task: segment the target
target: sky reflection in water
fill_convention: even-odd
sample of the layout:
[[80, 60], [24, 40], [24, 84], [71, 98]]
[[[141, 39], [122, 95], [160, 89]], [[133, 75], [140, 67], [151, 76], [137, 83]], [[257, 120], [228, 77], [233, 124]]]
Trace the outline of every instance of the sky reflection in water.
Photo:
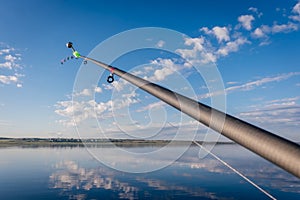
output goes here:
[[[91, 157], [84, 148], [12, 148], [0, 149], [0, 195], [4, 199], [109, 199], [179, 199], [269, 199], [265, 195], [256, 189], [214, 158], [208, 156], [200, 160], [198, 156], [199, 147], [193, 146], [178, 160], [168, 167], [154, 172], [138, 174], [127, 173], [114, 170], [103, 165]], [[266, 161], [237, 145], [218, 145], [212, 151], [278, 199], [300, 199], [300, 180], [292, 176]], [[166, 162], [165, 158], [152, 158], [147, 162]], [[121, 163], [129, 166], [134, 162], [128, 158], [127, 162]]]

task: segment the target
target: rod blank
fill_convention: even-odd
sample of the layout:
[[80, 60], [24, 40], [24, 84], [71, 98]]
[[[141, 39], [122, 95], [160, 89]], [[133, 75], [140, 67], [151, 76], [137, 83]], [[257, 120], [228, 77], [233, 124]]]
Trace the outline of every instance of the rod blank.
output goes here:
[[128, 73], [124, 71], [88, 57], [82, 56], [81, 57], [94, 63], [110, 71], [124, 79], [156, 97], [205, 125], [218, 132], [253, 152], [262, 157], [270, 161], [283, 169], [300, 178], [300, 146], [295, 143], [258, 127], [227, 114], [189, 98], [172, 91], [168, 89]]

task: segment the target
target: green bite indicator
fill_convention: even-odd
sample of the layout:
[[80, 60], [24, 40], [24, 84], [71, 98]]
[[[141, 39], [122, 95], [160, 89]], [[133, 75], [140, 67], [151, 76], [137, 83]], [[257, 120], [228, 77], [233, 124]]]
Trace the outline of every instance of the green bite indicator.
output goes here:
[[81, 55], [80, 55], [78, 51], [74, 51], [73, 53], [74, 57], [79, 58], [80, 58]]

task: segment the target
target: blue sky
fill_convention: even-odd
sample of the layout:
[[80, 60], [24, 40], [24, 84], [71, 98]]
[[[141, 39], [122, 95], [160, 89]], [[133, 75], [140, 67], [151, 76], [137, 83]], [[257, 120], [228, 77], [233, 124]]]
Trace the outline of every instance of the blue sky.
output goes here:
[[[207, 104], [211, 103], [211, 97], [218, 96], [218, 91], [212, 92], [202, 76], [196, 75], [196, 71], [181, 60], [186, 58], [194, 66], [215, 63], [221, 76], [226, 96], [226, 112], [293, 140], [299, 141], [300, 109], [300, 68], [299, 64], [300, 40], [300, 3], [296, 1], [244, 1], [238, 4], [234, 1], [176, 1], [171, 3], [167, 1], [154, 1], [148, 2], [126, 1], [7, 1], [1, 0], [0, 19], [0, 137], [78, 137], [72, 118], [73, 114], [79, 130], [85, 131], [79, 136], [94, 137], [100, 131], [105, 132], [107, 137], [137, 137], [148, 138], [157, 133], [158, 138], [168, 138], [181, 127], [184, 132], [195, 131], [200, 135], [207, 130], [202, 127], [197, 128], [194, 122], [186, 117], [181, 118], [177, 111], [161, 103], [156, 99], [118, 79], [113, 85], [106, 84], [107, 72], [94, 87], [95, 91], [88, 88], [72, 92], [80, 71], [84, 67], [94, 69], [91, 64], [83, 66], [80, 60], [72, 60], [60, 66], [60, 60], [71, 53], [65, 47], [66, 41], [72, 41], [81, 53], [87, 55], [99, 44], [111, 37], [128, 30], [145, 27], [159, 27], [177, 31], [189, 36], [182, 38], [182, 46], [176, 55], [158, 50], [146, 50], [133, 52], [122, 56], [113, 62], [115, 66], [129, 71], [177, 91], [188, 95], [193, 93], [194, 97]], [[156, 45], [160, 48], [167, 45], [166, 41], [159, 39]], [[104, 59], [101, 54], [97, 59]], [[128, 115], [117, 115], [124, 112]], [[186, 86], [193, 90], [185, 90]], [[96, 116], [98, 123], [93, 120]], [[207, 81], [214, 82], [213, 78]]]

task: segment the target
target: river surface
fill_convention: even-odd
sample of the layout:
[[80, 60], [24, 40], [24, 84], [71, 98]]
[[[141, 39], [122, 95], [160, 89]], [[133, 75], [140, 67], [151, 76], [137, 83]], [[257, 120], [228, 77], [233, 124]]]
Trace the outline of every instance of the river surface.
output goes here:
[[[209, 155], [199, 157], [199, 147], [191, 146], [180, 158], [168, 164], [166, 155], [145, 157], [140, 163], [150, 167], [155, 163], [167, 163], [160, 169], [151, 170], [145, 173], [130, 173], [119, 170], [122, 169], [134, 169], [137, 165], [139, 158], [135, 160], [120, 155], [119, 159], [117, 155], [110, 156], [117, 162], [122, 161], [116, 169], [107, 166], [93, 156], [90, 150], [83, 147], [27, 148], [13, 147], [0, 149], [0, 200], [23, 199], [74, 199], [78, 200], [91, 199], [270, 199], [267, 195], [256, 188], [219, 161]], [[300, 180], [254, 154], [237, 145], [231, 144], [217, 144], [212, 151], [223, 160], [239, 171], [271, 195], [278, 199], [300, 199]], [[122, 147], [126, 152], [147, 152], [158, 147]], [[98, 147], [91, 150], [97, 152], [104, 152], [108, 157], [111, 147]], [[180, 148], [175, 146], [170, 148]]]

